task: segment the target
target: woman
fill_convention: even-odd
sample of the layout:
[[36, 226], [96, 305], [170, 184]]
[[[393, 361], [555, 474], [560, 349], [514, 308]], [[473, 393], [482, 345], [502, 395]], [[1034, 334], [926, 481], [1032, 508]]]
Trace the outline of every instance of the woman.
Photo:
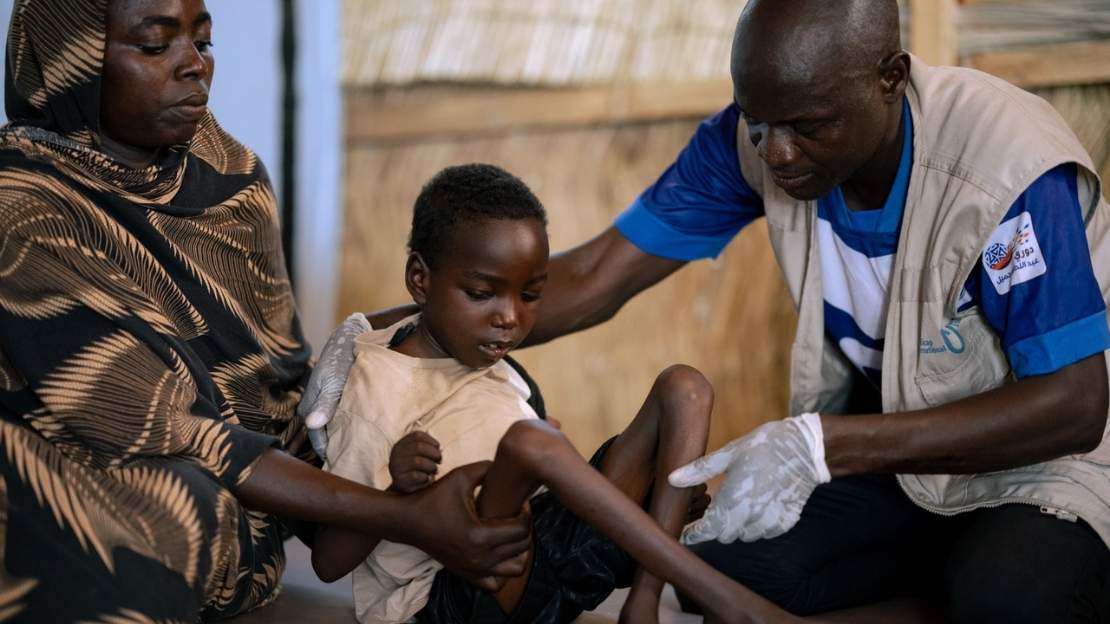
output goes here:
[[232, 616], [272, 600], [283, 568], [282, 541], [289, 531], [276, 517], [329, 524], [419, 546], [487, 587], [497, 583], [493, 575], [520, 574], [528, 537], [524, 519], [479, 524], [470, 496], [485, 466], [462, 468], [417, 496], [393, 497], [328, 475], [282, 451], [316, 462], [294, 413], [309, 367], [279, 242], [273, 194], [260, 161], [221, 130], [205, 107], [212, 78], [211, 18], [200, 0], [17, 0], [9, 34], [6, 103], [11, 124], [0, 130], [0, 583], [0, 621], [191, 621]]

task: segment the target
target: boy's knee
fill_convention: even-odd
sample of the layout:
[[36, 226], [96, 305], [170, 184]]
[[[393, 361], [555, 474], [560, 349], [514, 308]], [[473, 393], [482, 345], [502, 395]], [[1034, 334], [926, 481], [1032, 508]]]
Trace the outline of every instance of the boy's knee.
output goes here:
[[687, 365], [677, 364], [666, 368], [658, 377], [656, 383], [667, 403], [676, 402], [682, 406], [705, 409], [711, 409], [714, 398], [714, 392], [711, 384], [700, 371]]
[[544, 422], [537, 420], [522, 420], [511, 425], [500, 441], [498, 446], [497, 455], [507, 457], [517, 463], [527, 465], [543, 465], [551, 456], [569, 443], [561, 432]]

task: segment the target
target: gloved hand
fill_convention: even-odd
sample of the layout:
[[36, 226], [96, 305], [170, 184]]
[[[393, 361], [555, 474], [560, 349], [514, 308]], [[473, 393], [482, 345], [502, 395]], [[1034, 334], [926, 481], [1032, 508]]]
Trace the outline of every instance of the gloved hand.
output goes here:
[[821, 421], [818, 413], [807, 414], [767, 423], [716, 451], [672, 472], [668, 480], [673, 487], [687, 487], [702, 483], [723, 472], [727, 473], [724, 482], [701, 519], [687, 527], [682, 538], [683, 543], [692, 544], [714, 539], [728, 544], [737, 539], [750, 542], [783, 534], [796, 524], [806, 502], [818, 484], [829, 482], [830, 476], [826, 463]]
[[372, 328], [363, 313], [353, 313], [332, 334], [324, 345], [297, 409], [297, 416], [303, 419], [308, 429], [308, 436], [313, 447], [319, 457], [326, 460], [326, 452], [328, 439], [325, 427], [331, 420], [335, 413], [354, 358], [354, 339]]

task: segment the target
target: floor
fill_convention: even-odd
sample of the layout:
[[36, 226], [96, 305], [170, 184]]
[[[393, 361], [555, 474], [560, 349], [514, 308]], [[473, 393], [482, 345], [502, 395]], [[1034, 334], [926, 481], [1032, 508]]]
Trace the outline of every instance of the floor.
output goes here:
[[[281, 594], [271, 605], [228, 621], [237, 624], [289, 624], [310, 622], [314, 624], [351, 624], [355, 621], [349, 577], [328, 585], [317, 579], [311, 568], [309, 550], [294, 538], [285, 544], [288, 561]], [[862, 624], [898, 622], [902, 624], [927, 624], [944, 621], [933, 608], [916, 600], [893, 600], [877, 605], [822, 615], [813, 621]], [[593, 612], [585, 613], [576, 620], [576, 624], [615, 624], [627, 590], [617, 590]], [[681, 612], [672, 588], [667, 585], [661, 601], [660, 624], [699, 624], [701, 617]]]

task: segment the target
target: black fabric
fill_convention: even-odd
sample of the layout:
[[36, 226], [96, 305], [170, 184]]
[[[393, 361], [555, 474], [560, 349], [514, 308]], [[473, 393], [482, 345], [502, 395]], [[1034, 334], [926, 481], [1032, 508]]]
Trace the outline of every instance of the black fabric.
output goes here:
[[502, 359], [508, 364], [522, 377], [530, 391], [530, 396], [526, 403], [536, 412], [540, 419], [547, 420], [546, 409], [542, 394], [537, 383], [528, 373], [523, 366], [510, 356], [507, 356]]
[[[616, 588], [630, 586], [636, 566], [636, 562], [608, 539], [568, 510], [548, 491], [531, 499], [534, 549], [529, 579], [519, 604], [511, 615], [506, 614], [491, 595], [444, 569], [437, 574], [430, 592], [428, 604], [415, 617], [421, 624], [552, 624], [570, 622], [583, 612], [595, 608]], [[594, 468], [599, 467], [614, 438], [600, 446], [589, 461]]]
[[[750, 543], [704, 543], [692, 546], [692, 551], [713, 566], [792, 613], [805, 615], [865, 604], [900, 595], [920, 594], [941, 602], [954, 622], [1110, 622], [1110, 552], [1095, 532], [1083, 522], [1066, 522], [1028, 505], [1005, 505], [954, 516], [941, 516], [919, 508], [908, 499], [892, 475], [839, 478], [817, 488], [807, 504], [797, 525], [781, 537]], [[680, 596], [684, 609], [696, 611], [695, 604]]]

